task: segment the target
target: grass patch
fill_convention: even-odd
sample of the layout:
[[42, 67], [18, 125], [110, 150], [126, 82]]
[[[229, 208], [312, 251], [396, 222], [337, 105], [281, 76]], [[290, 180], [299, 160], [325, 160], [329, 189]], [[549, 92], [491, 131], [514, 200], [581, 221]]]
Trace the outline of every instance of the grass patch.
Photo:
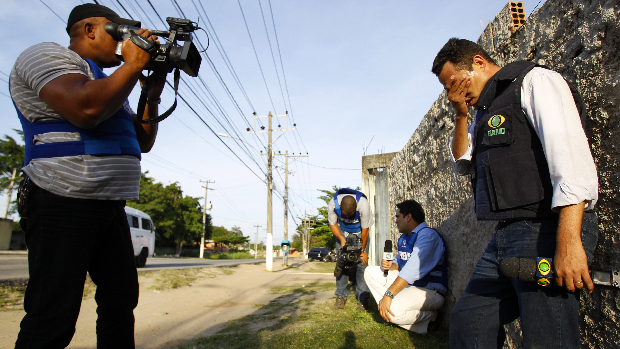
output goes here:
[[[215, 278], [218, 274], [211, 268], [189, 268], [187, 269], [175, 269], [154, 271], [140, 272], [138, 276], [141, 290], [147, 289], [151, 289], [160, 291], [170, 289], [188, 286], [200, 278]], [[24, 297], [26, 288], [26, 284], [4, 284], [0, 283], [0, 311], [22, 310]], [[87, 276], [84, 286], [82, 299], [88, 299], [94, 297], [96, 290], [96, 284]], [[232, 275], [235, 271], [234, 267], [220, 269], [224, 275]]]
[[335, 268], [336, 264], [335, 262], [312, 262], [309, 265], [308, 271], [307, 269], [306, 272], [313, 273], [333, 273]]
[[84, 286], [83, 295], [82, 299], [87, 299], [91, 297], [94, 297], [94, 295], [96, 291], [96, 286], [92, 280], [88, 276], [87, 278]]
[[[355, 296], [350, 296], [344, 310], [333, 309], [334, 298], [317, 302], [314, 294], [325, 289], [328, 283], [284, 288], [280, 287], [269, 289], [274, 293], [283, 295], [265, 305], [256, 305], [257, 309], [253, 314], [229, 322], [224, 329], [212, 336], [199, 338], [193, 342], [177, 347], [181, 349], [222, 348], [278, 349], [291, 348], [352, 348], [356, 349], [371, 348], [415, 348], [419, 349], [432, 348], [448, 348], [448, 331], [444, 329], [427, 335], [418, 335], [395, 326], [387, 325], [378, 313], [376, 303], [371, 299], [369, 312], [360, 312], [356, 310]], [[333, 283], [329, 283], [329, 291], [333, 289]]]
[[306, 285], [291, 286], [273, 287], [269, 288], [269, 293], [274, 294], [313, 294], [317, 292], [324, 291], [334, 290], [336, 285], [332, 282], [324, 282], [322, 283], [314, 283]]
[[26, 284], [0, 284], [0, 311], [7, 311], [18, 310], [22, 309], [23, 305], [23, 300], [26, 288]]
[[[9, 284], [0, 284], [0, 311], [4, 311], [23, 310], [23, 304], [27, 283], [19, 284], [7, 283]], [[96, 286], [88, 276], [84, 284], [83, 299], [93, 298], [96, 290]]]
[[221, 254], [217, 253], [210, 253], [205, 255], [203, 259], [252, 259], [255, 257], [254, 256], [247, 252], [241, 251], [240, 252], [222, 253]]
[[220, 268], [221, 272], [225, 275], [231, 275], [235, 273], [237, 266], [232, 266], [234, 267], [226, 267]]
[[177, 269], [163, 270], [151, 272], [139, 273], [141, 286], [144, 282], [146, 288], [157, 290], [159, 291], [189, 286], [195, 281], [200, 278], [208, 277], [209, 278], [214, 278], [215, 274], [213, 271], [206, 268], [190, 268], [186, 269]]

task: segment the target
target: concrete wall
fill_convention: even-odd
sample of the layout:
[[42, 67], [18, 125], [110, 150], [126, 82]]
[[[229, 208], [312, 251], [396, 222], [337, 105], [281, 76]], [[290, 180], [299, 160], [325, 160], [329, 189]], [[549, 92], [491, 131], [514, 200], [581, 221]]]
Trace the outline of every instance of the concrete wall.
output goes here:
[[[548, 0], [516, 31], [511, 30], [507, 8], [501, 11], [495, 20], [489, 24], [480, 37], [479, 42], [501, 65], [517, 60], [528, 60], [543, 64], [561, 73], [578, 87], [588, 108], [586, 131], [599, 174], [599, 200], [597, 211], [601, 231], [593, 268], [600, 270], [620, 270], [620, 197], [618, 193], [620, 182], [620, 51], [620, 1], [590, 0]], [[444, 312], [446, 316], [464, 289], [476, 262], [492, 235], [494, 223], [475, 221], [470, 185], [465, 177], [454, 177], [448, 146], [454, 129], [453, 112], [443, 91], [423, 119], [409, 141], [388, 166], [390, 207], [405, 199], [415, 199], [425, 207], [429, 224], [440, 229], [448, 243], [450, 288]], [[598, 287], [592, 295], [582, 294], [581, 327], [584, 348], [620, 348], [620, 305], [618, 289]], [[518, 327], [517, 323], [510, 326], [511, 336], [508, 347], [519, 347]], [[393, 222], [391, 232], [393, 240], [399, 236]]]

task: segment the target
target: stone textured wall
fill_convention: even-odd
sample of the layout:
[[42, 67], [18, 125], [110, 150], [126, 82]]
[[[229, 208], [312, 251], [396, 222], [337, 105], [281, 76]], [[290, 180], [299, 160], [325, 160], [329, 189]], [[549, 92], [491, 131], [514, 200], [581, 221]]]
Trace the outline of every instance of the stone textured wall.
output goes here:
[[[586, 131], [599, 174], [599, 199], [597, 210], [601, 232], [593, 266], [597, 270], [620, 270], [620, 197], [618, 193], [620, 182], [620, 0], [547, 0], [542, 7], [532, 14], [521, 28], [513, 34], [506, 19], [506, 8], [487, 26], [478, 41], [500, 65], [517, 60], [528, 60], [545, 65], [561, 73], [577, 86], [588, 108]], [[415, 199], [425, 207], [429, 224], [440, 229], [448, 243], [450, 282], [450, 290], [444, 310], [446, 316], [464, 289], [475, 264], [493, 233], [493, 223], [475, 221], [470, 185], [465, 177], [455, 177], [450, 159], [448, 144], [454, 130], [453, 113], [443, 91], [430, 109], [409, 141], [390, 164], [390, 207], [405, 199]], [[581, 328], [583, 348], [620, 348], [620, 290], [597, 286], [593, 294], [582, 293]], [[520, 347], [518, 323], [509, 325], [511, 336], [508, 347]], [[398, 233], [392, 222], [392, 237], [396, 240]]]

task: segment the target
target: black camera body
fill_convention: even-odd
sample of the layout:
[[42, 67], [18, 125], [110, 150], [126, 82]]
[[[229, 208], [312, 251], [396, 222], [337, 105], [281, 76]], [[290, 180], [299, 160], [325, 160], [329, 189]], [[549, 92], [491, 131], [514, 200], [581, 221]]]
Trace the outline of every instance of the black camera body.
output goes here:
[[192, 33], [199, 28], [191, 20], [169, 17], [166, 20], [170, 26], [169, 31], [161, 31], [153, 30], [152, 35], [168, 38], [165, 44], [148, 41], [134, 33], [141, 28], [122, 25], [110, 22], [105, 24], [105, 28], [106, 32], [119, 42], [115, 53], [122, 60], [121, 48], [123, 40], [129, 38], [137, 45], [151, 54], [151, 60], [145, 68], [147, 70], [164, 70], [170, 72], [176, 68], [180, 69], [190, 76], [197, 77], [202, 59], [198, 50], [192, 41], [193, 37]]
[[334, 272], [334, 277], [339, 277], [344, 270], [348, 272], [350, 268], [355, 266], [358, 261], [359, 261], [362, 250], [362, 243], [361, 239], [360, 234], [348, 234], [346, 241], [346, 245], [340, 249], [336, 263], [336, 266]]

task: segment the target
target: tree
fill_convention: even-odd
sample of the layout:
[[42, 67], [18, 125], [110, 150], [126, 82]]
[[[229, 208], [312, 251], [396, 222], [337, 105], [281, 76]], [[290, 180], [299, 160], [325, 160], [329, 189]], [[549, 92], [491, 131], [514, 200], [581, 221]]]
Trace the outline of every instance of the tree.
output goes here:
[[233, 226], [231, 229], [231, 231], [234, 235], [243, 236], [243, 232], [242, 232], [240, 227], [238, 226]]
[[244, 244], [249, 241], [249, 237], [243, 236], [240, 227], [236, 226], [233, 226], [230, 231], [223, 227], [213, 227], [213, 239], [215, 243], [219, 243], [229, 245], [233, 245], [235, 246]]
[[[183, 192], [177, 182], [165, 186], [160, 183], [155, 182], [153, 178], [147, 176], [148, 172], [141, 174], [139, 201], [129, 201], [127, 205], [143, 211], [151, 216], [157, 232], [158, 246], [175, 246], [177, 256], [181, 252], [184, 243], [195, 243], [202, 233], [202, 208], [198, 198], [183, 196]], [[207, 213], [206, 235], [209, 236], [211, 232], [211, 217]]]
[[[12, 177], [13, 172], [15, 169], [15, 175], [14, 188], [21, 180], [21, 169], [22, 169], [25, 157], [24, 153], [25, 149], [25, 146], [18, 143], [15, 139], [8, 135], [4, 135], [4, 139], [0, 139], [0, 188], [3, 189], [9, 187]], [[15, 132], [20, 135], [23, 143], [23, 131], [14, 129]], [[15, 212], [14, 203], [9, 212], [11, 213]]]

